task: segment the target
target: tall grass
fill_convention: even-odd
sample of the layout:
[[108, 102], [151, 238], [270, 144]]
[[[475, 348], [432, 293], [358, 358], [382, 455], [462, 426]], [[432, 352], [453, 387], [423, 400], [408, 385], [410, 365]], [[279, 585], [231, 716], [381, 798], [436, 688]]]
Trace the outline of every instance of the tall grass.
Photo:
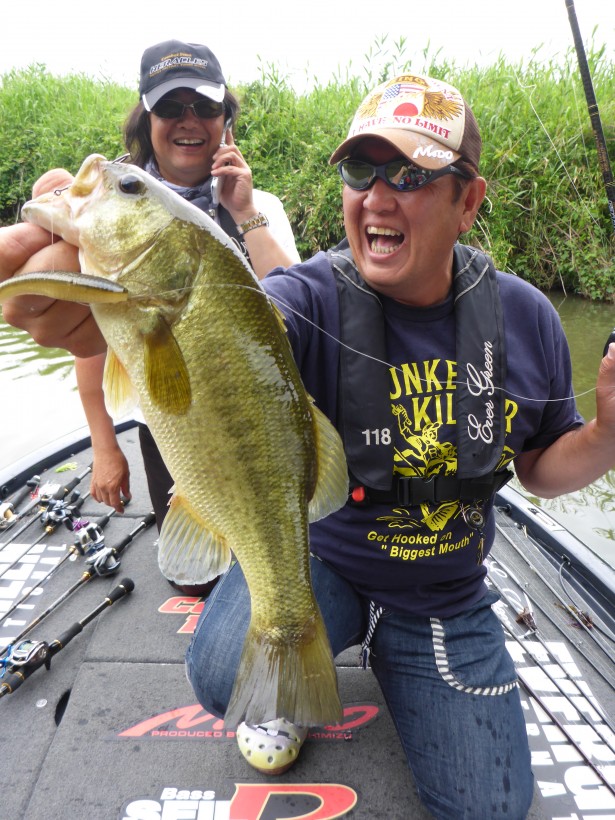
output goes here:
[[[367, 91], [388, 76], [408, 70], [450, 80], [471, 102], [483, 135], [482, 174], [488, 179], [488, 195], [473, 231], [464, 239], [492, 253], [498, 268], [516, 273], [544, 290], [559, 288], [596, 300], [615, 301], [615, 243], [593, 134], [573, 49], [558, 63], [529, 59], [513, 66], [502, 58], [489, 67], [459, 67], [426, 50], [408, 61], [403, 37], [391, 46], [384, 39], [376, 40], [359, 73], [340, 72], [326, 84], [315, 82], [307, 93], [297, 93], [273, 65], [262, 66], [260, 80], [234, 89], [243, 107], [235, 136], [253, 171], [256, 186], [276, 193], [285, 204], [302, 258], [336, 243], [343, 234], [340, 179], [327, 160], [335, 147], [344, 138], [357, 105]], [[0, 76], [0, 224], [14, 223], [36, 177], [51, 167], [65, 167], [74, 172], [89, 153], [100, 153], [112, 158], [123, 152], [120, 126], [137, 99], [137, 91], [77, 74], [61, 78], [50, 75], [42, 64]], [[615, 154], [615, 64], [607, 58], [605, 48], [591, 48], [588, 57], [611, 162]]]

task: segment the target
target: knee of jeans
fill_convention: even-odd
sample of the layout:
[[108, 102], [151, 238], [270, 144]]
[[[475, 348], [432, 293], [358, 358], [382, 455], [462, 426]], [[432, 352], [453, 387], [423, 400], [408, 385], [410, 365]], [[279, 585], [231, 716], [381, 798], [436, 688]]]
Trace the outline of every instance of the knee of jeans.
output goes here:
[[195, 663], [189, 646], [185, 661], [186, 676], [192, 688], [199, 703], [206, 712], [219, 718], [223, 718], [231, 695], [221, 676], [209, 674], [209, 667]]
[[234, 676], [216, 650], [215, 645], [209, 647], [205, 632], [202, 630], [194, 635], [186, 653], [186, 675], [201, 706], [211, 714], [217, 717], [223, 717], [229, 702], [232, 690]]
[[526, 820], [532, 804], [532, 799], [521, 802], [518, 795], [514, 796], [512, 801], [502, 808], [495, 805], [493, 801], [487, 801], [488, 805], [483, 806], [477, 805], [474, 801], [467, 806], [462, 802], [444, 806], [440, 796], [436, 795], [433, 800], [423, 792], [419, 794], [424, 805], [437, 820], [475, 820], [479, 818], [483, 820]]
[[434, 792], [416, 784], [421, 801], [437, 820], [485, 820], [526, 820], [534, 798], [534, 782], [532, 773], [528, 773], [523, 782], [508, 791], [505, 796], [496, 799], [488, 788], [476, 791], [468, 789], [464, 796], [464, 789], [459, 789], [453, 800], [441, 792]]

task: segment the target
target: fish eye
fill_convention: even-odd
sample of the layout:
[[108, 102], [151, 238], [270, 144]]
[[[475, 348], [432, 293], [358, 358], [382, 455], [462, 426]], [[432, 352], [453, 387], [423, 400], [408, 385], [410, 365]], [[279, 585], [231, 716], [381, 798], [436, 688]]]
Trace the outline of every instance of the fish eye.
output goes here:
[[142, 194], [145, 190], [145, 185], [139, 177], [134, 174], [127, 174], [121, 178], [119, 182], [119, 187], [122, 192], [128, 194]]

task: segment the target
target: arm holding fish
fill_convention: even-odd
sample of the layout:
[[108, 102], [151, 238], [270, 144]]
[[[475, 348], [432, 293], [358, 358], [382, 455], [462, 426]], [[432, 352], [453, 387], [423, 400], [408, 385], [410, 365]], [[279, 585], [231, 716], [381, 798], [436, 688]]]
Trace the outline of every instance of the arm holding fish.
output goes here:
[[[101, 385], [105, 357], [104, 353], [90, 358], [75, 358], [75, 367], [80, 395], [92, 437], [95, 454], [91, 486], [91, 493], [94, 498], [123, 513], [120, 492], [130, 498], [128, 464], [117, 442], [112, 420], [106, 411]], [[87, 355], [91, 341], [97, 346], [102, 338], [87, 306], [53, 300], [42, 296], [25, 296], [12, 299], [4, 305], [3, 314], [6, 321], [29, 332], [38, 343], [44, 346], [64, 347], [74, 353], [83, 352]], [[34, 224], [23, 223], [0, 230], [0, 281], [17, 274], [46, 270], [80, 270], [77, 249], [62, 240], [52, 244], [53, 236]], [[62, 169], [56, 169], [43, 175], [33, 186], [33, 197], [50, 190], [64, 187], [72, 181], [72, 176]], [[98, 390], [93, 388], [98, 379]], [[104, 339], [101, 346], [106, 350]]]
[[[106, 410], [104, 394], [101, 388], [106, 356], [104, 352], [87, 358], [75, 357], [75, 370], [80, 397], [91, 435], [93, 452], [93, 463], [90, 490], [92, 497], [97, 501], [113, 508], [118, 513], [124, 513], [122, 497], [130, 499], [130, 474], [127, 460], [119, 446], [115, 432], [113, 420]], [[42, 175], [33, 186], [32, 198], [48, 191], [65, 188], [73, 181], [73, 177], [65, 169], [53, 169]], [[66, 260], [72, 262], [71, 256], [75, 253], [71, 245], [66, 250]]]
[[119, 513], [123, 513], [124, 509], [122, 498], [130, 498], [130, 474], [128, 462], [118, 443], [113, 421], [106, 408], [103, 392], [101, 388], [106, 356], [102, 354], [92, 357], [75, 359], [75, 367], [80, 397], [91, 434], [93, 453], [93, 463], [90, 490], [92, 497], [97, 501], [113, 508]]
[[[226, 134], [229, 144], [220, 147], [214, 156], [212, 175], [222, 180], [220, 199], [221, 203], [229, 212], [238, 226], [259, 214], [259, 208], [255, 205], [253, 184], [251, 170], [238, 147], [234, 143], [230, 129]], [[260, 280], [275, 267], [288, 267], [299, 261], [289, 224], [288, 226], [291, 242], [283, 245], [277, 235], [267, 226], [263, 225], [246, 232], [242, 238], [248, 250], [253, 270]], [[283, 218], [288, 222], [285, 213]]]
[[611, 344], [600, 365], [596, 390], [596, 417], [584, 425], [568, 431], [547, 447], [520, 454], [515, 460], [515, 468], [519, 479], [529, 491], [541, 497], [550, 498], [580, 489], [598, 479], [615, 466], [615, 345]]
[[[27, 331], [39, 345], [46, 347], [61, 347], [76, 355], [90, 356], [105, 351], [106, 344], [95, 322], [88, 306], [56, 300], [43, 296], [20, 296], [8, 300], [3, 306], [3, 315], [6, 322]], [[52, 242], [52, 236], [46, 231], [34, 225], [24, 223], [0, 229], [0, 282], [22, 273], [57, 270], [66, 271], [79, 271], [78, 253], [76, 248], [63, 241]]]

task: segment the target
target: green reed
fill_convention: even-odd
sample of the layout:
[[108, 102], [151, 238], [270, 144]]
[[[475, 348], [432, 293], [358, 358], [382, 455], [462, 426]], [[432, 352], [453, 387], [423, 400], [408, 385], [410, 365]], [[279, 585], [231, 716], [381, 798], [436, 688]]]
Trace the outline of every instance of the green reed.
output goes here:
[[[516, 273], [544, 290], [560, 289], [596, 300], [615, 302], [615, 241], [593, 135], [573, 47], [557, 61], [540, 59], [539, 48], [517, 65], [501, 58], [488, 67], [468, 66], [460, 67], [427, 50], [409, 58], [404, 38], [391, 45], [382, 37], [376, 41], [357, 72], [351, 65], [326, 82], [312, 81], [307, 92], [295, 92], [289, 80], [272, 65], [262, 66], [258, 81], [234, 87], [242, 106], [235, 137], [251, 166], [256, 186], [276, 193], [285, 204], [302, 258], [338, 242], [343, 235], [340, 180], [327, 158], [344, 137], [356, 107], [368, 89], [385, 78], [407, 70], [444, 78], [457, 85], [472, 105], [483, 134], [482, 173], [488, 181], [488, 193], [475, 228], [463, 239], [491, 252], [499, 268]], [[88, 153], [100, 153], [110, 158], [123, 152], [121, 129], [126, 114], [137, 101], [137, 90], [82, 75], [51, 76], [42, 64], [0, 76], [0, 225], [14, 222], [37, 177], [51, 167], [65, 167], [74, 173]], [[588, 57], [611, 162], [615, 156], [615, 63], [606, 58], [606, 48], [590, 48]]]

